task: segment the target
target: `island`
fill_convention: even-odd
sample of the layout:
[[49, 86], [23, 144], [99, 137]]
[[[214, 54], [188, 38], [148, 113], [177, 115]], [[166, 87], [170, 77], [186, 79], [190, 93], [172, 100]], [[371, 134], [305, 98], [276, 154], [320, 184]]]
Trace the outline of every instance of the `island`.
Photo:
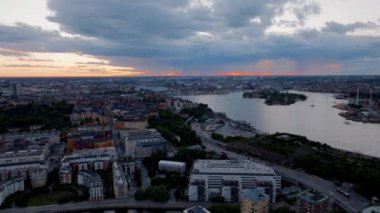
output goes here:
[[282, 92], [274, 90], [264, 90], [260, 91], [256, 91], [244, 92], [243, 94], [243, 98], [254, 98], [265, 99], [265, 104], [270, 105], [290, 105], [295, 103], [298, 101], [304, 101], [308, 98], [307, 97], [306, 95], [294, 93]]

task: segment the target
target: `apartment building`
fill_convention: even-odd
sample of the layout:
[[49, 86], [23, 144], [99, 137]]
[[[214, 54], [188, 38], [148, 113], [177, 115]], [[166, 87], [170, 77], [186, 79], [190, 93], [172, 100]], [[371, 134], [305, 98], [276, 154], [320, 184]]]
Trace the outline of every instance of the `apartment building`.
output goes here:
[[277, 192], [281, 189], [281, 177], [277, 175], [271, 167], [270, 167], [247, 160], [196, 160], [191, 173], [188, 192], [189, 200], [192, 201], [210, 201], [216, 197], [222, 196], [226, 202], [238, 202], [240, 199], [240, 194], [247, 190], [257, 189], [270, 196], [272, 204], [274, 203]]

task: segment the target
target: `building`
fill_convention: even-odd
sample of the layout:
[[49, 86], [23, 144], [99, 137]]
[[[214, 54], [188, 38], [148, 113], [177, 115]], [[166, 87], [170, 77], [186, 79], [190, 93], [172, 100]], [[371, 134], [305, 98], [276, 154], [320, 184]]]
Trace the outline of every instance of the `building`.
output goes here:
[[60, 184], [72, 184], [72, 168], [69, 166], [61, 166], [59, 170], [59, 176]]
[[29, 170], [34, 169], [46, 169], [47, 167], [45, 161], [47, 157], [50, 153], [50, 149], [52, 145], [59, 143], [60, 139], [59, 138], [60, 133], [57, 131], [43, 131], [39, 132], [33, 132], [11, 133], [0, 135], [0, 181], [3, 180], [14, 177], [22, 177], [25, 179], [28, 175]]
[[84, 150], [75, 150], [70, 154], [63, 157], [61, 161], [61, 166], [70, 166], [76, 170], [95, 170], [93, 171], [102, 170], [106, 170], [111, 167], [111, 162], [117, 159], [117, 155], [116, 151], [114, 147], [110, 147], [106, 148], [100, 148]]
[[99, 124], [107, 124], [108, 120], [108, 119], [104, 110], [99, 108], [87, 107], [77, 107], [79, 106], [75, 107], [72, 114], [71, 115], [71, 120], [73, 123], [80, 124], [82, 120], [83, 121], [90, 121], [95, 122]]
[[11, 195], [19, 191], [24, 191], [24, 179], [19, 177], [17, 178], [12, 178], [6, 181], [4, 181], [0, 182], [0, 206], [1, 206], [6, 198]]
[[126, 131], [125, 138], [125, 152], [126, 157], [130, 157], [134, 159], [142, 159], [151, 156], [152, 153], [160, 150], [164, 152], [167, 148], [167, 142], [156, 129], [145, 129], [143, 130], [132, 130]]
[[371, 206], [367, 208], [362, 211], [362, 213], [380, 213], [380, 206]]
[[103, 200], [104, 198], [104, 188], [102, 180], [99, 174], [93, 172], [88, 170], [80, 170], [82, 171], [78, 171], [77, 180], [78, 185], [80, 185], [84, 186], [88, 189], [89, 197], [90, 200]]
[[96, 125], [94, 126], [83, 126], [76, 128], [70, 130], [67, 134], [67, 146], [69, 150], [86, 149], [102, 148], [111, 147], [113, 146], [113, 137], [112, 132], [109, 128], [101, 126]]
[[32, 189], [33, 188], [41, 187], [46, 185], [48, 175], [48, 171], [47, 167], [45, 168], [41, 168], [42, 167], [38, 168], [33, 168], [30, 170], [29, 171], [29, 175], [31, 182]]
[[255, 189], [251, 189], [253, 190], [247, 190], [241, 194], [240, 205], [240, 212], [243, 213], [269, 213], [270, 211], [270, 197], [264, 193], [259, 190]]
[[298, 212], [303, 213], [326, 213], [330, 212], [331, 208], [332, 199], [328, 196], [315, 191], [304, 191], [299, 194], [297, 198], [298, 202]]
[[18, 98], [20, 95], [20, 85], [17, 83], [11, 83], [10, 85], [10, 89], [11, 97], [16, 98]]
[[199, 205], [200, 206], [194, 206], [190, 208], [184, 210], [183, 213], [211, 213], [210, 211], [203, 207]]
[[130, 119], [126, 118], [122, 118], [118, 117], [119, 118], [114, 118], [113, 124], [116, 129], [122, 129], [139, 130], [146, 129], [148, 126], [148, 120], [144, 118]]
[[240, 194], [247, 190], [258, 189], [271, 197], [271, 203], [274, 203], [277, 192], [281, 189], [281, 177], [277, 175], [271, 167], [270, 167], [247, 160], [196, 160], [191, 173], [188, 192], [189, 201], [211, 201], [214, 197], [223, 196], [226, 202], [238, 202], [240, 198]]
[[126, 176], [121, 166], [116, 162], [114, 162], [112, 167], [113, 177], [113, 183], [115, 198], [124, 198], [128, 196], [128, 182], [126, 178]]
[[164, 160], [160, 160], [158, 166], [159, 164], [159, 170], [162, 171], [176, 172], [182, 174], [186, 171], [186, 164], [184, 162], [168, 161]]

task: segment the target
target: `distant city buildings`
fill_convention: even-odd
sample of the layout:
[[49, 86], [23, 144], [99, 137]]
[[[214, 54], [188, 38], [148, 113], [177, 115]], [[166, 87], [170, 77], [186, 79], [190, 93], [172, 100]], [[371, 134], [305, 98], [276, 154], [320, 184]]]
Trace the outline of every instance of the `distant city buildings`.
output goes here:
[[129, 186], [126, 176], [122, 168], [119, 163], [115, 162], [114, 162], [112, 167], [113, 179], [113, 186], [114, 190], [115, 198], [124, 198], [128, 196], [128, 191]]
[[99, 174], [96, 173], [88, 170], [80, 170], [82, 171], [78, 171], [77, 177], [77, 181], [78, 185], [80, 185], [85, 186], [88, 190], [89, 196], [89, 200], [103, 200], [104, 198], [104, 188], [102, 180]]
[[238, 202], [240, 199], [240, 194], [247, 190], [257, 189], [270, 196], [272, 204], [273, 202], [274, 204], [277, 193], [281, 188], [281, 177], [276, 174], [272, 168], [247, 160], [198, 160], [194, 162], [193, 169], [191, 173], [188, 192], [189, 201], [211, 201], [214, 197], [222, 196], [226, 202]]
[[266, 194], [257, 189], [250, 189], [252, 190], [247, 190], [242, 193], [241, 192], [240, 207], [240, 212], [243, 213], [269, 213], [270, 211], [270, 197]]
[[167, 142], [156, 129], [145, 129], [143, 130], [131, 130], [126, 132], [125, 137], [125, 153], [126, 157], [130, 157], [134, 159], [142, 159], [151, 156], [152, 153], [160, 150], [164, 152], [167, 148]]
[[24, 191], [24, 179], [19, 177], [17, 178], [12, 178], [8, 180], [0, 182], [0, 206], [1, 206], [6, 198], [11, 195], [19, 191]]
[[301, 193], [300, 193], [297, 198], [298, 202], [298, 212], [303, 213], [327, 213], [331, 211], [331, 208], [332, 198], [328, 196], [315, 191], [305, 191]]
[[161, 171], [176, 172], [180, 174], [183, 174], [186, 170], [186, 164], [183, 162], [170, 161], [164, 160], [160, 160], [158, 164], [160, 172]]

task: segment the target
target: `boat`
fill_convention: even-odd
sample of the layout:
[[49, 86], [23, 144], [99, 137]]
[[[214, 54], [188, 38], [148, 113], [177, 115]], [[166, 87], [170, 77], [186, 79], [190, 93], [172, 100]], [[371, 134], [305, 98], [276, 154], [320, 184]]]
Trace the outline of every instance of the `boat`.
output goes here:
[[347, 121], [343, 122], [347, 125], [349, 125], [351, 123]]
[[315, 105], [313, 104], [311, 104], [310, 107], [315, 107]]

